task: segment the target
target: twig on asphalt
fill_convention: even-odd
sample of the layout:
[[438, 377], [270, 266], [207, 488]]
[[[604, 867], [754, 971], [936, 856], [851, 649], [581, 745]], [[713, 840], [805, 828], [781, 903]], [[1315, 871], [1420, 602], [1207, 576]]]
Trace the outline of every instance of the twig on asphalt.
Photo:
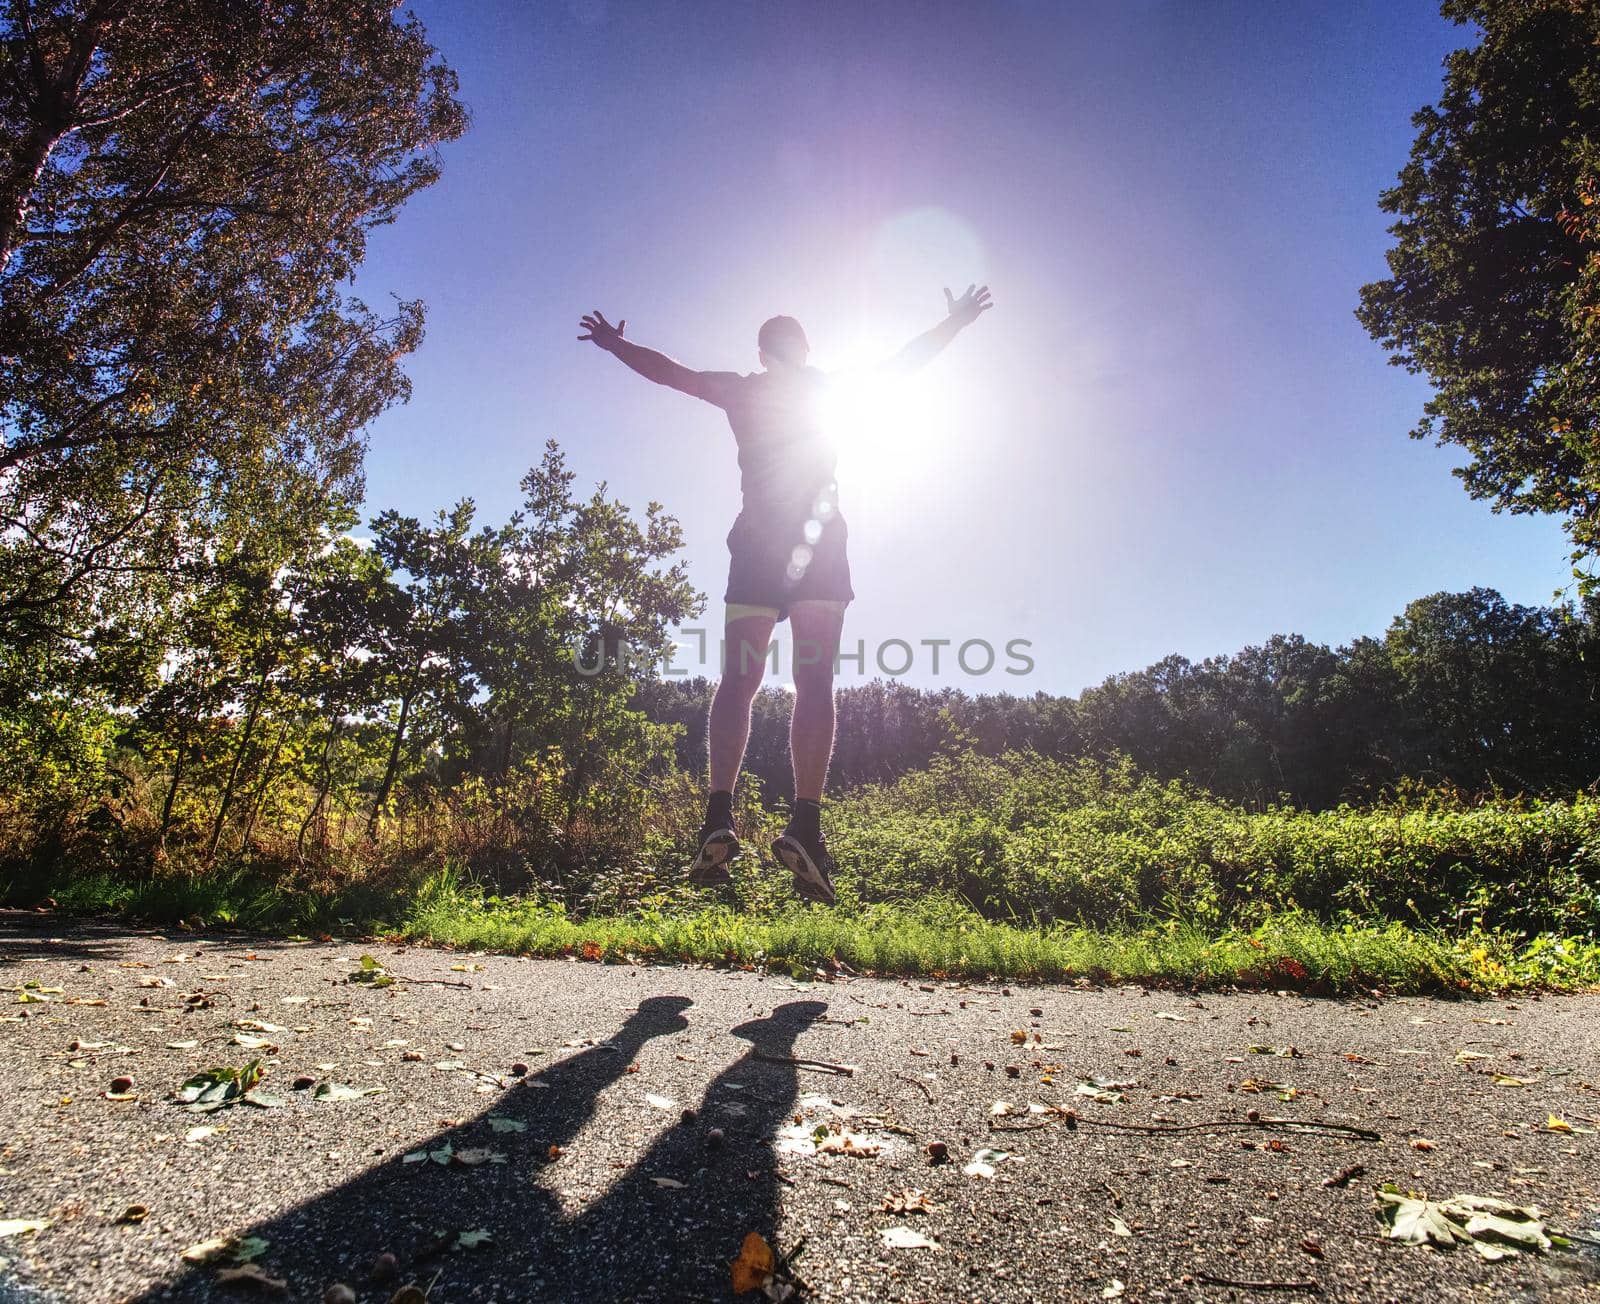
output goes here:
[[1364, 1174], [1366, 1170], [1361, 1164], [1354, 1164], [1342, 1169], [1337, 1173], [1325, 1179], [1321, 1184], [1326, 1188], [1344, 1188], [1353, 1179]]
[[824, 1061], [784, 1055], [775, 1055], [756, 1049], [752, 1053], [755, 1060], [853, 1077], [856, 1070], [855, 1066]]
[[929, 1103], [933, 1103], [934, 1097], [931, 1088], [922, 1080], [906, 1074], [895, 1074], [897, 1078], [918, 1087], [925, 1095]]
[[390, 977], [397, 981], [420, 985], [438, 985], [471, 990], [472, 984], [466, 981], [437, 979], [418, 978], [390, 973]]
[[1320, 1284], [1313, 1280], [1283, 1281], [1230, 1279], [1202, 1272], [1194, 1273], [1196, 1280], [1206, 1283], [1243, 1289], [1266, 1290], [1302, 1290], [1316, 1293], [1320, 1293]]
[[[1208, 1120], [1185, 1124], [1162, 1125], [1127, 1123], [1081, 1116], [1070, 1110], [1060, 1110], [1056, 1116], [1064, 1118], [1069, 1129], [1085, 1125], [1150, 1135], [1172, 1134], [1213, 1129], [1233, 1130], [1280, 1129], [1309, 1134], [1317, 1133], [1343, 1135], [1363, 1140], [1379, 1141], [1383, 1138], [1379, 1132], [1354, 1126], [1316, 1120], [1303, 1120], [1269, 1117], [1245, 1121], [1231, 1120]], [[1052, 1125], [1048, 1118], [1033, 1123], [1007, 1124], [990, 1121], [990, 1131], [1029, 1131]]]

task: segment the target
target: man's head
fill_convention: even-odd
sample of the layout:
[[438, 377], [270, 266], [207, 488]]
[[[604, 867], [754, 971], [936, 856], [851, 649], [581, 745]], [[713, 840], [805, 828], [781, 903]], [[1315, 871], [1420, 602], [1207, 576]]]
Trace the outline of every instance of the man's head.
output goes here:
[[810, 347], [804, 332], [797, 320], [788, 316], [776, 316], [763, 323], [758, 334], [758, 346], [762, 365], [770, 370], [775, 364], [795, 368], [805, 367]]

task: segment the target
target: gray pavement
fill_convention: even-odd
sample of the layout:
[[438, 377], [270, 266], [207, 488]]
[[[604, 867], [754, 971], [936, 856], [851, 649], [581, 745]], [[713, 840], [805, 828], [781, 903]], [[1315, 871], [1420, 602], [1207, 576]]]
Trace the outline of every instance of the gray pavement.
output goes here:
[[[76, 924], [21, 915], [0, 919], [0, 1219], [49, 1219], [44, 1229], [0, 1238], [0, 1299], [82, 1301], [262, 1298], [317, 1300], [342, 1281], [359, 1301], [383, 1301], [413, 1282], [433, 1301], [732, 1299], [729, 1267], [748, 1232], [759, 1232], [783, 1255], [804, 1242], [792, 1270], [812, 1300], [1600, 1300], [1600, 1256], [1588, 1248], [1499, 1261], [1389, 1242], [1373, 1214], [1372, 1186], [1387, 1180], [1443, 1198], [1465, 1191], [1538, 1206], [1556, 1227], [1600, 1231], [1600, 1136], [1583, 1131], [1600, 1117], [1600, 996], [1453, 1001], [899, 982], [480, 956], [345, 939], [305, 943]], [[171, 1098], [188, 1075], [261, 1057], [279, 1106], [189, 1113]], [[386, 987], [347, 981], [364, 952], [399, 979]], [[385, 1090], [332, 1100], [296, 1080]], [[240, 1250], [268, 1282], [226, 1281]], [[1251, 1117], [1333, 1123], [1324, 1134], [1250, 1121]], [[220, 1238], [227, 1247], [208, 1263], [187, 1262], [184, 1251]], [[928, 1143], [943, 1142], [948, 1160], [929, 1162]]]

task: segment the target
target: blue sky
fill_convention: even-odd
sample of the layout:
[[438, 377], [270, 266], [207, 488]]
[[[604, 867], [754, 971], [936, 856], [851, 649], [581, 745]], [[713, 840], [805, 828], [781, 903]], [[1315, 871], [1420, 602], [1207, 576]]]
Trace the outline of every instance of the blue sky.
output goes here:
[[[377, 307], [390, 292], [429, 303], [428, 340], [409, 364], [415, 396], [371, 429], [367, 502], [421, 514], [471, 496], [487, 520], [503, 520], [547, 437], [560, 440], [583, 487], [600, 480], [631, 505], [657, 499], [684, 522], [691, 573], [717, 630], [738, 481], [732, 437], [716, 409], [650, 385], [575, 336], [578, 315], [598, 306], [635, 338], [703, 369], [756, 370], [755, 329], [770, 314], [798, 316], [824, 369], [884, 354], [943, 316], [942, 286], [988, 281], [997, 305], [923, 374], [900, 419], [842, 449], [841, 484], [857, 597], [846, 624], [846, 647], [900, 638], [918, 650], [908, 681], [978, 691], [1069, 692], [1174, 652], [1198, 659], [1291, 631], [1334, 644], [1381, 631], [1410, 598], [1486, 584], [1521, 602], [1543, 603], [1570, 578], [1559, 528], [1551, 521], [1495, 516], [1448, 473], [1460, 455], [1409, 439], [1426, 384], [1389, 365], [1352, 316], [1360, 284], [1385, 275], [1386, 219], [1375, 203], [1407, 156], [1413, 111], [1438, 95], [1441, 57], [1470, 38], [1423, 0], [1339, 4], [1165, 1], [821, 4], [436, 0], [413, 6], [461, 80], [473, 127], [444, 153], [444, 178], [374, 238], [356, 289]], [[1031, 641], [1032, 674], [970, 676], [918, 646], [932, 638]]]

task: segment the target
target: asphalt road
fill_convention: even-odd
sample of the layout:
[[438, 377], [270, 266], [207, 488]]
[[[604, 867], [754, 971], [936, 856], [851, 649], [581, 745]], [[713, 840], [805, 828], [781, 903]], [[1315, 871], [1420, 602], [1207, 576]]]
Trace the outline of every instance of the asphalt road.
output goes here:
[[[792, 1268], [813, 1300], [1600, 1300], [1600, 1254], [1584, 1248], [1496, 1261], [1385, 1240], [1371, 1189], [1384, 1180], [1444, 1198], [1463, 1191], [1538, 1206], [1552, 1226], [1600, 1231], [1600, 1135], [1549, 1129], [1552, 1114], [1581, 1130], [1600, 1115], [1600, 997], [1456, 1001], [912, 983], [477, 956], [351, 940], [305, 943], [85, 926], [13, 915], [0, 926], [0, 1220], [50, 1220], [42, 1229], [0, 1237], [0, 1299], [81, 1301], [264, 1298], [318, 1300], [339, 1281], [360, 1301], [383, 1301], [413, 1281], [434, 1301], [731, 1299], [730, 1263], [753, 1230], [785, 1254], [804, 1241]], [[259, 1088], [286, 1103], [191, 1114], [172, 1097], [190, 1074], [258, 1057], [269, 1067]], [[386, 987], [348, 981], [365, 952], [399, 979]], [[384, 1090], [329, 1100], [296, 1079]], [[241, 1250], [267, 1283], [225, 1280]], [[184, 1251], [221, 1237], [227, 1247], [207, 1263], [185, 1261]], [[1318, 1120], [1356, 1131], [1307, 1132], [1273, 1120]], [[1097, 1100], [1079, 1089], [1093, 1075], [1113, 1084]]]

